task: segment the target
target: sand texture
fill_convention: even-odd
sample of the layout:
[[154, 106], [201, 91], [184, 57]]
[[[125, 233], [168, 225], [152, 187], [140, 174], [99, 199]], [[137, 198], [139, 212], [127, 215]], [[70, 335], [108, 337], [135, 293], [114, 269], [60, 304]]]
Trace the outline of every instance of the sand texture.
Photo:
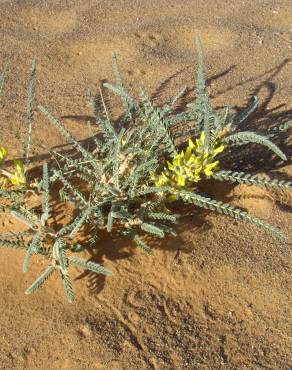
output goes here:
[[[23, 253], [1, 248], [0, 254], [0, 369], [100, 370], [229, 369], [291, 369], [291, 244], [283, 244], [256, 228], [225, 217], [199, 211], [178, 226], [179, 236], [154, 245], [154, 254], [149, 256], [115, 237], [103, 236], [95, 249], [85, 255], [112, 270], [115, 275], [105, 278], [75, 270], [73, 274], [77, 300], [71, 305], [67, 303], [60, 279], [54, 277], [39, 291], [31, 296], [24, 295], [24, 291], [44, 267], [44, 261], [36, 258], [29, 273], [22, 274]], [[261, 98], [260, 108], [245, 124], [247, 128], [257, 131], [292, 119], [292, 0], [127, 0], [123, 1], [105, 0], [0, 0], [0, 67], [10, 59], [11, 71], [4, 90], [3, 106], [0, 110], [1, 140], [10, 150], [10, 158], [19, 158], [22, 149], [21, 138], [25, 131], [26, 98], [31, 62], [35, 56], [37, 63], [37, 101], [61, 118], [68, 129], [81, 140], [88, 138], [94, 118], [86, 99], [87, 88], [97, 93], [100, 82], [114, 81], [111, 57], [113, 51], [117, 52], [122, 73], [131, 91], [143, 83], [157, 105], [186, 85], [189, 89], [182, 104], [193, 100], [197, 63], [193, 36], [200, 35], [205, 49], [208, 86], [215, 108], [227, 104], [241, 110], [254, 94]], [[218, 199], [231, 202], [279, 227], [290, 236], [292, 201], [289, 195], [252, 187], [211, 184], [208, 191]], [[46, 158], [51, 148], [64, 145], [64, 140], [41, 113], [37, 111], [31, 161], [36, 165]], [[250, 163], [252, 171], [278, 177], [292, 177], [291, 161], [280, 162], [265, 150], [255, 148], [237, 167]], [[282, 135], [280, 146], [291, 159], [291, 135]], [[0, 217], [0, 231], [20, 227], [8, 218]], [[108, 102], [114, 114], [119, 114], [120, 100], [116, 96]], [[66, 209], [57, 216], [66, 218]]]

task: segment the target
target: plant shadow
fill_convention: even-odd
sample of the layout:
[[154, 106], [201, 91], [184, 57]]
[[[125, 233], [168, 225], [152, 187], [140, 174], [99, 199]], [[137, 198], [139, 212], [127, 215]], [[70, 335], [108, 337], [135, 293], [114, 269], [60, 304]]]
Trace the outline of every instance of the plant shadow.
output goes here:
[[[189, 230], [189, 223], [191, 220], [193, 230], [198, 230], [198, 232], [205, 232], [213, 226], [205, 220], [201, 211], [195, 210], [192, 207], [181, 204], [182, 208], [178, 205], [174, 207], [174, 211], [179, 209], [182, 214], [182, 218], [179, 220], [179, 224], [175, 228], [177, 232], [177, 236], [167, 236], [163, 239], [154, 238], [148, 235], [143, 239], [150, 245], [154, 254], [156, 249], [171, 251], [174, 255], [178, 255], [181, 252], [188, 253], [192, 253], [192, 248], [181, 236], [182, 232]], [[113, 231], [110, 235], [105, 228], [99, 229], [99, 238], [95, 246], [85, 246], [85, 250], [90, 254], [89, 260], [102, 265], [105, 260], [114, 261], [131, 258], [136, 255], [136, 250], [140, 249], [142, 253], [148, 254], [139, 248], [131, 238], [126, 238], [118, 233], [118, 227], [114, 227]], [[107, 277], [103, 275], [99, 275], [95, 273], [86, 270], [79, 275], [75, 280], [86, 279], [87, 283], [87, 287], [90, 293], [98, 294], [102, 291], [105, 285]], [[151, 253], [149, 258], [151, 258]]]

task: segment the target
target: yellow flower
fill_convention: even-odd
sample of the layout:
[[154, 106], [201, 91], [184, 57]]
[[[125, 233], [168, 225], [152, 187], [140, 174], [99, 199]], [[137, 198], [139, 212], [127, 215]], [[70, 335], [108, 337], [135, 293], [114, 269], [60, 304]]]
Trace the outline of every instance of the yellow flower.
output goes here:
[[175, 189], [186, 188], [193, 188], [194, 184], [200, 181], [202, 176], [204, 175], [208, 177], [212, 175], [215, 169], [218, 169], [219, 161], [213, 161], [216, 156], [224, 150], [224, 145], [216, 146], [216, 141], [214, 147], [210, 152], [205, 146], [205, 134], [203, 131], [195, 143], [190, 139], [189, 139], [187, 148], [174, 156], [173, 161], [167, 161], [167, 166], [159, 176], [152, 176], [156, 186], [160, 186], [167, 185], [173, 187], [174, 191], [172, 198], [173, 200], [175, 197]]
[[18, 160], [16, 160], [14, 161], [15, 167], [15, 171], [13, 175], [10, 179], [11, 183], [15, 185], [20, 185], [22, 186], [26, 184], [26, 180], [24, 166], [22, 162]]
[[212, 153], [213, 157], [214, 157], [218, 154], [222, 152], [223, 152], [224, 148], [224, 145], [223, 144], [213, 150]]
[[211, 176], [213, 174], [213, 170], [218, 166], [219, 162], [220, 161], [216, 161], [216, 162], [211, 163], [207, 165], [204, 169], [204, 172], [206, 176]]
[[6, 148], [1, 146], [0, 147], [0, 164], [7, 156], [8, 152]]

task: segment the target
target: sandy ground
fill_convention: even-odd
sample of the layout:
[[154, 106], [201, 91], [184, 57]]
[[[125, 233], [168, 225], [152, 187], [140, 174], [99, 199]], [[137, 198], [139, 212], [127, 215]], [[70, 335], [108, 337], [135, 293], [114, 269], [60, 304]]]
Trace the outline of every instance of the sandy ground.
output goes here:
[[[77, 299], [73, 305], [67, 304], [61, 282], [53, 277], [44, 288], [33, 296], [25, 296], [23, 292], [43, 267], [43, 261], [37, 259], [29, 274], [22, 274], [22, 253], [0, 249], [0, 369], [54, 369], [71, 370], [94, 369], [158, 369], [290, 369], [291, 339], [291, 257], [289, 244], [283, 245], [263, 232], [225, 217], [199, 212], [194, 216], [186, 219], [180, 227], [179, 237], [155, 246], [154, 254], [150, 257], [114, 238], [103, 238], [90, 257], [114, 271], [114, 276], [106, 279], [74, 271]], [[157, 104], [185, 85], [189, 88], [188, 100], [192, 99], [197, 61], [193, 39], [197, 34], [202, 38], [206, 53], [208, 85], [215, 106], [232, 105], [238, 108], [243, 107], [253, 94], [258, 94], [262, 101], [260, 109], [247, 124], [255, 130], [292, 119], [291, 91], [292, 0], [207, 0], [103, 1], [75, 0], [70, 1], [0, 0], [0, 66], [11, 60], [12, 70], [4, 92], [3, 107], [0, 111], [1, 139], [10, 149], [11, 159], [21, 155], [21, 136], [25, 131], [26, 91], [32, 57], [37, 58], [37, 101], [59, 116], [71, 131], [82, 140], [89, 135], [87, 122], [93, 118], [86, 101], [87, 87], [96, 92], [101, 81], [113, 81], [111, 53], [116, 50], [124, 77], [131, 89], [143, 82]], [[222, 197], [279, 226], [288, 234], [291, 223], [291, 201], [282, 196], [252, 187], [211, 186], [210, 193]], [[52, 126], [38, 112], [33, 141], [33, 162], [46, 158], [49, 149], [64, 142]], [[259, 152], [249, 154], [248, 160], [257, 172], [267, 172], [278, 176], [292, 174], [291, 163], [284, 165]], [[284, 137], [281, 147], [291, 156], [291, 139]], [[8, 219], [1, 219], [1, 232], [9, 227]], [[113, 111], [118, 100], [112, 100]], [[183, 250], [177, 258], [177, 249]]]

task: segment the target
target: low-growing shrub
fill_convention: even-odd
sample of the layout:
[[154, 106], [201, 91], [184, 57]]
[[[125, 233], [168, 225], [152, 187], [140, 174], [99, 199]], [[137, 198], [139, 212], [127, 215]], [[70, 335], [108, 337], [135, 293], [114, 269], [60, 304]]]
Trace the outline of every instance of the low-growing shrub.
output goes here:
[[[1, 211], [6, 211], [28, 226], [26, 231], [2, 234], [0, 238], [0, 246], [26, 249], [23, 267], [24, 273], [28, 270], [30, 258], [34, 253], [48, 258], [48, 266], [27, 291], [31, 293], [41, 286], [55, 270], [60, 272], [68, 299], [71, 303], [74, 297], [69, 270], [70, 264], [99, 273], [109, 275], [110, 271], [91, 261], [86, 261], [74, 255], [89, 245], [98, 249], [98, 235], [100, 230], [105, 229], [110, 233], [115, 229], [123, 237], [127, 237], [147, 252], [151, 252], [151, 245], [145, 241], [147, 235], [163, 239], [167, 234], [176, 235], [175, 226], [181, 215], [173, 211], [173, 204], [178, 201], [214, 211], [255, 225], [271, 233], [280, 240], [287, 240], [287, 236], [276, 227], [238, 208], [210, 197], [202, 191], [200, 184], [210, 179], [270, 188], [291, 189], [291, 183], [287, 181], [272, 180], [253, 174], [233, 171], [224, 167], [224, 162], [244, 145], [252, 143], [264, 146], [284, 161], [287, 156], [269, 139], [292, 127], [291, 121], [274, 128], [265, 135], [249, 131], [240, 131], [240, 125], [258, 106], [259, 101], [255, 96], [248, 107], [238, 114], [232, 114], [227, 108], [219, 112], [212, 107], [205, 83], [204, 56], [200, 41], [197, 37], [196, 41], [199, 57], [199, 61], [195, 100], [181, 113], [175, 113], [175, 104], [184, 95], [185, 87], [161, 107], [155, 106], [142, 88], [138, 99], [128, 95], [114, 54], [113, 59], [117, 84], [104, 83], [103, 86], [121, 97], [124, 107], [124, 112], [117, 123], [112, 121], [100, 88], [100, 95], [105, 115], [100, 115], [94, 97], [91, 101], [100, 133], [90, 138], [91, 146], [85, 148], [48, 109], [40, 105], [39, 109], [74, 148], [68, 153], [53, 151], [53, 161], [49, 171], [47, 163], [43, 164], [43, 176], [41, 180], [14, 182], [0, 192], [2, 200]], [[50, 186], [58, 189], [60, 201], [74, 204], [74, 216], [70, 223], [60, 226], [54, 224], [50, 217]], [[28, 137], [24, 157], [27, 164], [32, 129], [35, 67], [33, 63], [28, 102]], [[41, 197], [41, 207], [31, 207], [28, 195], [31, 191]], [[78, 243], [78, 234], [83, 231], [88, 234], [85, 245]], [[6, 156], [5, 149], [0, 149], [0, 160]]]

